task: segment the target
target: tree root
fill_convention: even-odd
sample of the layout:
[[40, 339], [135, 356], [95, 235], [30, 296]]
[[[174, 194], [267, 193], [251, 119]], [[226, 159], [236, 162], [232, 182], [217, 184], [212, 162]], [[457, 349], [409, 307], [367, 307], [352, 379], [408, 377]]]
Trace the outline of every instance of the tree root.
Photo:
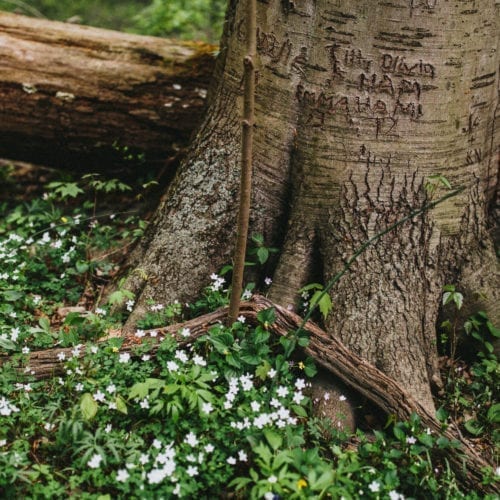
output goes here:
[[[494, 486], [482, 484], [485, 468], [494, 466], [480, 456], [468, 441], [452, 425], [444, 431], [440, 422], [393, 380], [369, 363], [350, 351], [340, 342], [312, 322], [308, 322], [303, 329], [310, 335], [309, 345], [303, 349], [305, 354], [314, 358], [316, 363], [376, 405], [387, 414], [396, 416], [400, 420], [408, 420], [412, 413], [418, 414], [423, 426], [450, 439], [460, 442], [461, 447], [448, 449], [448, 459], [462, 487], [468, 490], [489, 493], [495, 492]], [[261, 296], [254, 296], [252, 300], [241, 304], [240, 314], [246, 317], [248, 323], [257, 323], [257, 314], [262, 310], [274, 307], [276, 311], [276, 321], [269, 327], [269, 331], [276, 335], [285, 335], [298, 329], [302, 322], [301, 317]], [[189, 343], [207, 332], [210, 327], [225, 321], [228, 312], [226, 307], [183, 323], [155, 329], [160, 340], [169, 335], [175, 336], [181, 346]], [[63, 374], [64, 363], [58, 359], [58, 355], [63, 352], [70, 358], [72, 348], [57, 348], [30, 353], [28, 367], [39, 380]], [[120, 352], [131, 352], [138, 343], [137, 338], [127, 335]], [[183, 328], [190, 328], [191, 336], [187, 338], [179, 337], [178, 332]], [[156, 353], [159, 343], [152, 346], [151, 354]], [[0, 365], [10, 358], [0, 358]]]

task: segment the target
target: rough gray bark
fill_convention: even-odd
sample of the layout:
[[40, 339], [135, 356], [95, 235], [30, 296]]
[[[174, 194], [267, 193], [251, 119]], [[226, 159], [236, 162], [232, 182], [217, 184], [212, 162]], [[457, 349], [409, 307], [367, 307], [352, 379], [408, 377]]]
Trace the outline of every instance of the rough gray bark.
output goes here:
[[[139, 163], [124, 156], [144, 153], [149, 167], [162, 166], [167, 158], [186, 145], [194, 128], [198, 125], [204, 109], [207, 90], [214, 64], [214, 46], [192, 42], [184, 42], [134, 35], [70, 24], [40, 20], [0, 12], [0, 157], [28, 161], [60, 168], [109, 171], [137, 167]], [[123, 153], [123, 147], [128, 147], [127, 155]]]
[[[494, 119], [498, 103], [498, 22], [500, 5], [493, 0], [450, 2], [442, 0], [402, 0], [395, 2], [364, 0], [354, 3], [343, 0], [260, 1], [257, 27], [258, 71], [255, 139], [253, 209], [250, 231], [262, 233], [270, 245], [283, 247], [270, 295], [275, 302], [295, 307], [298, 289], [319, 276], [326, 283], [364, 241], [422, 204], [426, 198], [425, 183], [429, 176], [442, 173], [454, 187], [465, 185], [464, 193], [392, 232], [362, 256], [350, 272], [331, 292], [334, 308], [327, 321], [328, 330], [358, 354], [404, 385], [425, 408], [432, 411], [431, 383], [439, 385], [435, 329], [442, 286], [447, 283], [466, 284], [468, 293], [482, 287], [498, 317], [498, 280], [497, 265], [487, 227], [488, 206], [494, 194], [498, 173], [499, 125]], [[241, 90], [244, 26], [244, 1], [231, 1], [211, 106], [192, 146], [191, 153], [160, 206], [148, 234], [129, 262], [133, 270], [127, 285], [138, 294], [138, 305], [130, 320], [131, 326], [148, 300], [190, 299], [207, 283], [209, 274], [229, 261], [233, 236], [239, 159]]]

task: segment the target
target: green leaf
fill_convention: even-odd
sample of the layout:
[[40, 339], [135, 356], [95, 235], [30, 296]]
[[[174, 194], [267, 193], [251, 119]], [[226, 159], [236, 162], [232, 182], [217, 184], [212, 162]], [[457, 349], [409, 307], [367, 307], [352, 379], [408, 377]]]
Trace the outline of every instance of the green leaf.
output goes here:
[[440, 407], [436, 412], [436, 417], [439, 422], [444, 423], [445, 423], [448, 417], [448, 414], [446, 410], [442, 407]]
[[260, 323], [265, 325], [267, 322], [267, 324], [271, 324], [275, 322], [276, 320], [276, 311], [274, 307], [272, 307], [261, 311], [257, 314], [257, 318]]
[[308, 359], [307, 357], [304, 363], [304, 373], [309, 377], [314, 377], [317, 373], [317, 368], [314, 362], [313, 358], [309, 357]]
[[115, 399], [115, 402], [117, 410], [118, 411], [123, 414], [128, 414], [128, 411], [127, 406], [125, 401], [122, 397], [118, 395]]
[[257, 245], [260, 246], [264, 244], [264, 239], [263, 235], [259, 234], [254, 234], [251, 236], [251, 240]]
[[2, 292], [5, 301], [10, 302], [14, 302], [18, 300], [26, 294], [24, 293], [19, 291], [13, 290], [6, 290]]
[[452, 292], [446, 292], [443, 294], [443, 298], [442, 301], [443, 305], [447, 305], [452, 299]]
[[457, 292], [456, 291], [453, 295], [453, 301], [454, 301], [457, 308], [458, 309], [460, 310], [463, 304], [463, 296], [461, 293]]
[[406, 438], [406, 433], [397, 425], [395, 425], [393, 429], [394, 436], [400, 441], [404, 441]]
[[423, 433], [418, 436], [418, 440], [424, 445], [429, 448], [432, 448], [433, 444], [434, 441], [432, 436], [426, 433]]
[[229, 272], [232, 271], [233, 267], [232, 265], [225, 265], [221, 270], [219, 273], [220, 276], [223, 276]]
[[322, 284], [316, 283], [311, 283], [307, 285], [306, 285], [299, 290], [299, 293], [312, 290], [321, 290], [324, 288]]
[[476, 419], [472, 419], [465, 422], [464, 426], [466, 430], [470, 433], [475, 436], [478, 436], [482, 434], [484, 430], [483, 425], [482, 427]]
[[98, 410], [98, 406], [91, 394], [87, 392], [82, 395], [80, 402], [80, 407], [82, 415], [85, 420], [91, 420], [96, 414]]
[[493, 336], [496, 338], [500, 338], [500, 328], [497, 328], [491, 324], [492, 323], [488, 321], [487, 324], [488, 329], [492, 336]]
[[70, 197], [76, 198], [75, 197], [79, 196], [77, 195], [85, 192], [74, 182], [53, 182], [48, 184], [48, 188], [53, 189], [55, 193], [63, 199]]
[[179, 389], [182, 387], [177, 384], [168, 384], [164, 386], [164, 392], [169, 395], [174, 394], [179, 391]]
[[212, 344], [217, 351], [221, 353], [226, 354], [232, 346], [234, 342], [233, 336], [228, 332], [220, 332], [210, 337], [209, 339]]
[[308, 416], [306, 411], [302, 406], [296, 405], [292, 405], [291, 408], [294, 412], [294, 413], [300, 417], [306, 418]]
[[80, 313], [76, 312], [69, 312], [64, 321], [64, 324], [70, 326], [80, 325], [84, 323], [86, 319]]
[[312, 484], [310, 485], [316, 490], [323, 490], [334, 483], [334, 476], [332, 471], [328, 470], [323, 472], [319, 478]]
[[16, 345], [14, 342], [9, 339], [7, 339], [0, 337], [0, 347], [1, 347], [6, 350], [15, 350], [17, 346]]
[[259, 247], [257, 251], [257, 256], [258, 260], [261, 265], [265, 263], [268, 260], [269, 256], [269, 250], [265, 247]]
[[260, 378], [261, 380], [265, 380], [266, 379], [269, 372], [272, 367], [268, 361], [264, 360], [261, 365], [258, 366], [255, 371], [256, 376]]
[[44, 316], [45, 317], [41, 317], [38, 322], [40, 327], [45, 331], [45, 332], [50, 331], [50, 322], [48, 318]]
[[326, 293], [319, 299], [318, 304], [320, 311], [322, 314], [324, 319], [327, 319], [326, 318], [333, 307], [332, 303], [331, 298], [328, 293]]
[[131, 387], [129, 392], [128, 399], [132, 399], [137, 398], [141, 399], [145, 398], [148, 394], [149, 389], [147, 384], [143, 382], [140, 382], [135, 384]]
[[120, 290], [118, 290], [112, 293], [111, 293], [109, 297], [108, 302], [110, 305], [118, 305], [122, 303], [125, 299], [125, 294]]
[[266, 439], [273, 450], [276, 450], [282, 446], [283, 440], [282, 436], [279, 434], [271, 430], [267, 429], [265, 429], [263, 433]]
[[87, 262], [83, 261], [78, 261], [75, 263], [75, 267], [76, 269], [79, 274], [83, 274], [87, 272], [89, 268], [89, 264]]
[[490, 407], [487, 413], [487, 418], [490, 422], [495, 423], [500, 423], [500, 403], [496, 403]]

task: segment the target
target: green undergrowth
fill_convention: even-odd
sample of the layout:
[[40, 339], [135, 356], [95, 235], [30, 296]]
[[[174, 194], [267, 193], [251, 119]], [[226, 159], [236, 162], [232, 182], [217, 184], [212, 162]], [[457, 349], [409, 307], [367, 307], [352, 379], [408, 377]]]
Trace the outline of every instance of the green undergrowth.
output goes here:
[[226, 4], [225, 0], [170, 0], [166, 2], [162, 0], [0, 0], [0, 10], [10, 11], [39, 18], [44, 18], [137, 33], [145, 35], [162, 36], [192, 40], [204, 40], [213, 43], [218, 43], [221, 34]]
[[[124, 351], [121, 338], [101, 339], [121, 324], [135, 301], [131, 293], [120, 288], [110, 300], [125, 303], [124, 313], [113, 314], [112, 303], [99, 303], [99, 286], [118, 272], [120, 250], [142, 234], [146, 224], [134, 215], [100, 210], [98, 200], [130, 189], [118, 181], [89, 176], [78, 182], [51, 183], [43, 197], [12, 206], [4, 202], [0, 228], [0, 296], [0, 498], [218, 498], [222, 497], [278, 499], [309, 498], [381, 499], [424, 498], [480, 498], [475, 492], [461, 492], [446, 459], [448, 449], [459, 445], [423, 427], [416, 414], [407, 422], [388, 421], [386, 428], [349, 434], [334, 422], [314, 415], [309, 389], [316, 371], [312, 360], [304, 357], [295, 347], [307, 343], [307, 338], [276, 338], [268, 331], [276, 316], [273, 308], [259, 313], [257, 324], [249, 324], [243, 315], [232, 326], [216, 325], [198, 339], [186, 328], [164, 338], [155, 330], [228, 304], [226, 270], [207, 278], [208, 285], [201, 297], [191, 305], [150, 303], [148, 312], [138, 321], [134, 347]], [[475, 399], [485, 408], [474, 412], [475, 425], [464, 423], [463, 431], [493, 445], [497, 441], [498, 406], [495, 402], [498, 374], [496, 359], [487, 345], [480, 356], [462, 369], [470, 375], [465, 381], [456, 376], [453, 387], [457, 394], [437, 413], [444, 427]], [[48, 347], [67, 347], [57, 355], [62, 372], [39, 381], [30, 360], [31, 352]], [[259, 266], [276, 250], [266, 248], [261, 237], [255, 236], [251, 255]], [[484, 340], [483, 329], [493, 328], [482, 314], [470, 320], [469, 331]], [[493, 471], [485, 471], [485, 484], [499, 479]], [[248, 285], [244, 293], [249, 297], [254, 285]]]

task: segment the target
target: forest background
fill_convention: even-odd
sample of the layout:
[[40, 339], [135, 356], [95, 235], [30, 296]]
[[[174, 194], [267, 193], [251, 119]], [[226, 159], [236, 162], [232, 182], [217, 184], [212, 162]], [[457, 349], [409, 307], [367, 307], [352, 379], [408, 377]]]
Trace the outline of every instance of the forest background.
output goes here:
[[0, 10], [8, 11], [26, 15], [60, 21], [67, 21], [116, 30], [145, 35], [161, 36], [192, 40], [199, 40], [215, 43], [219, 42], [226, 4], [225, 0], [151, 0], [33, 0], [26, 2], [19, 0], [0, 0]]

